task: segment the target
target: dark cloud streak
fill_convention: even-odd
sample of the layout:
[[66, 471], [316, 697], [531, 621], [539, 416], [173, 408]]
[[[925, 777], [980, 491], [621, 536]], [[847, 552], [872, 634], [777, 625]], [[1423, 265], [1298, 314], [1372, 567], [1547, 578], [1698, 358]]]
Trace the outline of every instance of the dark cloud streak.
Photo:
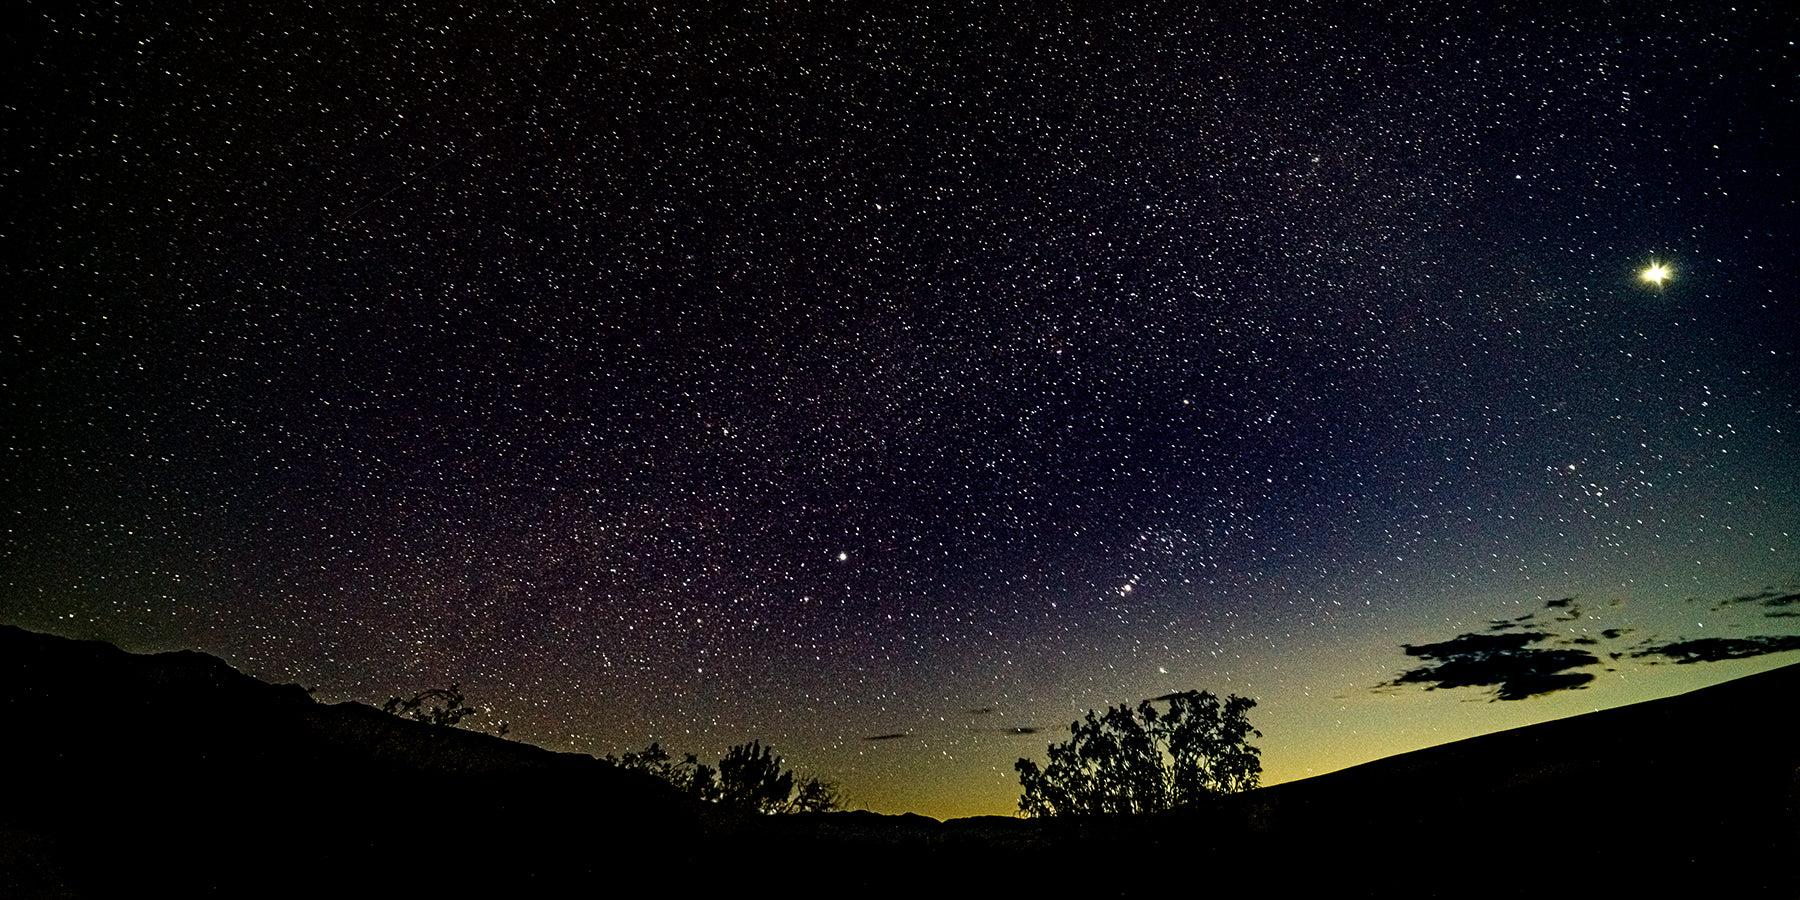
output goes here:
[[1492, 687], [1495, 700], [1516, 700], [1562, 690], [1580, 688], [1593, 680], [1594, 674], [1569, 671], [1601, 662], [1595, 655], [1581, 650], [1533, 646], [1552, 636], [1542, 631], [1505, 634], [1466, 633], [1448, 641], [1422, 645], [1402, 645], [1407, 654], [1433, 662], [1404, 672], [1379, 687], [1394, 687], [1410, 684], [1422, 685], [1428, 690], [1463, 687]]
[[1765, 610], [1764, 615], [1771, 618], [1800, 617], [1800, 592], [1783, 594], [1772, 590], [1766, 590], [1758, 593], [1736, 597], [1721, 601], [1711, 608], [1715, 611], [1721, 611], [1733, 607], [1747, 605], [1757, 606]]
[[[1602, 662], [1600, 658], [1582, 647], [1600, 647], [1635, 631], [1630, 627], [1609, 627], [1595, 634], [1516, 630], [1534, 624], [1538, 614], [1553, 611], [1557, 623], [1580, 621], [1586, 617], [1573, 596], [1546, 602], [1542, 610], [1507, 619], [1492, 619], [1485, 631], [1465, 633], [1443, 642], [1402, 646], [1405, 654], [1428, 661], [1376, 686], [1376, 690], [1419, 684], [1427, 690], [1466, 687], [1491, 687], [1494, 700], [1517, 700], [1586, 686], [1597, 677], [1589, 672], [1573, 671]], [[1671, 660], [1678, 664], [1742, 659], [1800, 649], [1800, 635], [1716, 637], [1641, 642], [1636, 648], [1605, 651], [1610, 660], [1637, 659], [1652, 665]], [[1711, 607], [1715, 612], [1748, 605], [1779, 611], [1763, 613], [1767, 618], [1797, 615], [1785, 608], [1800, 602], [1800, 594], [1765, 591], [1720, 601]]]
[[1775, 653], [1800, 650], [1800, 635], [1768, 636], [1764, 635], [1741, 638], [1706, 638], [1677, 641], [1641, 649], [1629, 654], [1633, 658], [1665, 657], [1679, 664], [1686, 664], [1750, 658]]

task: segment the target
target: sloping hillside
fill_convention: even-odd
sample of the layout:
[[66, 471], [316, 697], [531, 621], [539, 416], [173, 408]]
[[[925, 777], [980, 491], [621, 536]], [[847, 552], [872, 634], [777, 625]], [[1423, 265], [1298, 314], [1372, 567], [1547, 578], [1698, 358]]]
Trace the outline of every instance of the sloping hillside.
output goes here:
[[610, 869], [641, 863], [647, 852], [694, 842], [699, 812], [664, 783], [581, 755], [561, 754], [491, 736], [404, 720], [361, 704], [317, 704], [300, 687], [267, 685], [192, 651], [139, 657], [113, 647], [0, 628], [0, 719], [8, 723], [4, 770], [8, 797], [0, 816], [16, 848], [8, 861], [13, 883], [102, 895], [134, 894], [151, 883], [182, 894], [300, 895], [322, 890], [357, 895], [392, 890], [410, 894], [433, 888], [519, 890], [611, 877]]

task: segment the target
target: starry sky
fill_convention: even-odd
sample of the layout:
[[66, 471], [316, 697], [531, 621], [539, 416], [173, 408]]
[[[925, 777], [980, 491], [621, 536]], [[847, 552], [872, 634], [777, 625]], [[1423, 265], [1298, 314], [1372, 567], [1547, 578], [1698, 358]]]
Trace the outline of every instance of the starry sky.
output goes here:
[[1267, 784], [1490, 731], [1651, 698], [1800, 660], [1800, 303], [1795, 302], [1796, 18], [1779, 4], [1413, 3], [134, 3], [23, 0], [7, 38], [4, 443], [0, 622], [142, 650], [201, 649], [261, 678], [366, 702], [455, 682], [515, 739], [601, 755], [661, 744], [707, 758], [759, 738], [803, 772], [837, 780], [853, 806], [945, 817], [1016, 810], [1015, 759], [1037, 756], [1083, 711], [1194, 688], [1254, 697]]

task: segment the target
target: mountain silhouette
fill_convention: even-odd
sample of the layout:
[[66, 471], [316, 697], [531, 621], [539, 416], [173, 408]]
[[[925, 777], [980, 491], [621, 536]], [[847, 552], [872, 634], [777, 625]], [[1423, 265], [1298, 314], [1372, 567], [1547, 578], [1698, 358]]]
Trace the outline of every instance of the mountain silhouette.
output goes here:
[[357, 703], [319, 704], [300, 686], [265, 684], [199, 652], [132, 655], [104, 643], [69, 640], [0, 625], [0, 721], [5, 723], [0, 810], [0, 896], [430, 896], [731, 892], [737, 896], [955, 896], [1049, 890], [1076, 897], [1310, 891], [1340, 896], [1571, 896], [1606, 891], [1793, 897], [1800, 884], [1789, 871], [1799, 829], [1800, 746], [1791, 736], [1800, 666], [1790, 666], [1683, 695], [1502, 732], [1225, 798], [1207, 807], [1156, 816], [1035, 820], [991, 816], [949, 821], [861, 812], [756, 817], [690, 801], [661, 781], [578, 754], [557, 753], [483, 734], [411, 721]]
[[105, 643], [73, 641], [0, 626], [0, 721], [6, 721], [4, 824], [13, 886], [96, 896], [142, 896], [150, 884], [173, 896], [417, 895], [442, 890], [460, 896], [479, 887], [517, 896], [549, 892], [583, 881], [600, 885], [617, 879], [611, 870], [653, 856], [673, 857], [664, 840], [697, 836], [701, 811], [662, 781], [576, 754], [555, 753], [497, 737], [400, 718], [359, 703], [319, 704], [297, 685], [267, 685], [199, 652], [131, 655]]

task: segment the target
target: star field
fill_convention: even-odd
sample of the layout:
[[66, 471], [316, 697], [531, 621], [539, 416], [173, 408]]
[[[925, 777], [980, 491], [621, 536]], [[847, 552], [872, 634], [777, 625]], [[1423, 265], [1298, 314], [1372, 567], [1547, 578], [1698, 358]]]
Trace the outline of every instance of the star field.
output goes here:
[[0, 621], [143, 649], [200, 648], [260, 676], [364, 701], [456, 681], [524, 741], [600, 754], [662, 745], [707, 756], [756, 737], [880, 812], [1008, 813], [1018, 793], [1011, 769], [1084, 710], [1190, 688], [1254, 695], [1271, 782], [1444, 740], [1667, 693], [1790, 660], [1777, 654], [1685, 667], [1619, 663], [1586, 688], [1497, 705], [1394, 689], [1404, 652], [1565, 596], [1592, 600], [1566, 629], [1629, 627], [1668, 640], [1795, 633], [1775, 611], [1725, 600], [1800, 582], [1794, 278], [1795, 18], [1766, 3], [1721, 9], [1341, 3], [1306, 11], [1251, 3], [1093, 10], [976, 3], [948, 11], [793, 4], [482, 7], [418, 4], [201, 11], [161, 4], [25, 3], [8, 125], [7, 491]]

